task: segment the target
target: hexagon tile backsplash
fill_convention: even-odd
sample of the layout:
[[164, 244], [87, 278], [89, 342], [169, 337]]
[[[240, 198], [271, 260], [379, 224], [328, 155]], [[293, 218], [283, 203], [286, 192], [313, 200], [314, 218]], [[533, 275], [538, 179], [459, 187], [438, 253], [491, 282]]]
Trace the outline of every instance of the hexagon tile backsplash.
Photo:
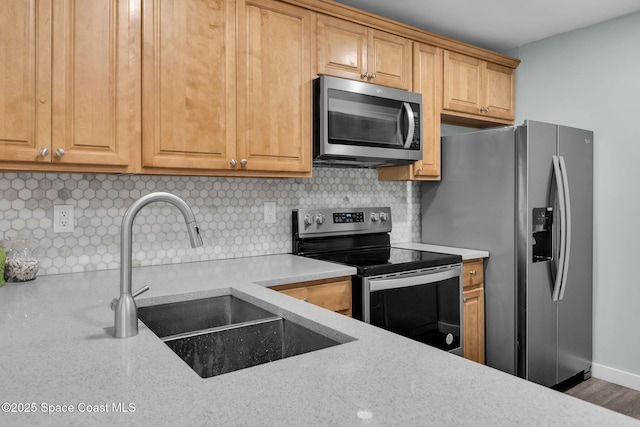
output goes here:
[[[136, 217], [133, 232], [133, 266], [167, 264], [283, 253], [291, 252], [291, 210], [297, 208], [391, 206], [394, 221], [391, 242], [420, 241], [420, 197], [419, 184], [410, 182], [379, 182], [376, 170], [317, 168], [312, 179], [277, 179], [75, 174], [0, 172], [0, 246], [6, 247], [6, 240], [19, 235], [37, 239], [41, 263], [39, 275], [119, 268], [120, 223], [128, 206], [140, 196], [157, 191], [167, 191], [182, 198], [192, 207], [206, 246], [194, 249], [190, 247], [185, 225], [178, 209], [167, 203], [155, 203], [144, 207]], [[53, 233], [53, 205], [74, 205], [75, 228], [72, 233]], [[276, 224], [263, 223], [264, 202], [276, 202]]]

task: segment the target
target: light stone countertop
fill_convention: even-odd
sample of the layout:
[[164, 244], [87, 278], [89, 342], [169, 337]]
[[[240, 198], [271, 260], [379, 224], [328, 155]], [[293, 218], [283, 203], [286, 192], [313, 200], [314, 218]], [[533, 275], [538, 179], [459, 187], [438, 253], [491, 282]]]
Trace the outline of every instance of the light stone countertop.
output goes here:
[[[34, 282], [5, 284], [0, 290], [0, 380], [3, 402], [12, 403], [21, 413], [0, 412], [0, 425], [109, 425], [163, 426], [170, 425], [238, 426], [243, 425], [306, 426], [430, 426], [479, 426], [550, 425], [567, 426], [640, 425], [636, 420], [596, 406], [295, 299], [264, 287], [270, 285], [351, 275], [353, 268], [289, 255], [270, 256], [139, 268], [134, 269], [134, 288], [147, 282], [152, 289], [140, 297], [139, 305], [228, 293], [272, 309], [320, 331], [335, 330], [337, 335], [351, 336], [355, 341], [207, 379], [200, 378], [141, 322], [139, 336], [118, 340], [109, 335], [114, 319], [108, 302], [119, 293], [119, 270], [38, 277]], [[47, 408], [74, 411], [46, 413]]]
[[391, 245], [394, 247], [405, 249], [419, 250], [424, 251], [444, 253], [456, 255], [461, 255], [463, 260], [468, 260], [472, 259], [485, 258], [489, 258], [489, 252], [485, 250], [461, 248], [428, 244], [429, 243], [418, 243], [410, 242], [408, 243], [397, 243]]

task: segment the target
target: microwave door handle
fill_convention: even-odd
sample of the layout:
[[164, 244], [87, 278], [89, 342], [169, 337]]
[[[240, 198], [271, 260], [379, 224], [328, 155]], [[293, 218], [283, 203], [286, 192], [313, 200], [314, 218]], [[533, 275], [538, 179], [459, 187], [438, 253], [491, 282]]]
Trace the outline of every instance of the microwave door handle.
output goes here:
[[385, 279], [374, 279], [370, 281], [370, 292], [408, 287], [412, 286], [421, 285], [438, 282], [452, 278], [460, 277], [460, 268], [454, 268], [445, 271], [405, 277]]
[[[410, 104], [406, 102], [403, 103], [403, 108], [408, 118], [409, 126], [408, 126], [406, 139], [404, 141], [404, 149], [409, 149], [413, 141], [415, 130], [415, 118], [413, 110]], [[398, 128], [401, 129], [402, 127], [402, 114], [399, 114], [398, 119]]]

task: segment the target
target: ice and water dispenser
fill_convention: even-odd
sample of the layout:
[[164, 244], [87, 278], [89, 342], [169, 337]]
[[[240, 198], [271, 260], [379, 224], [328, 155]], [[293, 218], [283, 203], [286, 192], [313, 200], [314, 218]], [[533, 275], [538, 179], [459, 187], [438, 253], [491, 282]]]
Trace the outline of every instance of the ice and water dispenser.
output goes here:
[[552, 236], [553, 224], [553, 207], [543, 207], [541, 208], [533, 208], [532, 240], [533, 244], [533, 263], [539, 262], [550, 261], [553, 259], [553, 240]]

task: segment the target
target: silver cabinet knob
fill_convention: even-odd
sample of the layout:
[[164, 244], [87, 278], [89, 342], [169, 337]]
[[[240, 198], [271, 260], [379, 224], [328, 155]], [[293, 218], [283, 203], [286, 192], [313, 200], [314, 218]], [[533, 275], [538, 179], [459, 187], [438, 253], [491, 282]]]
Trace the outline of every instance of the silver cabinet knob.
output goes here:
[[235, 168], [237, 165], [237, 160], [235, 159], [231, 159], [230, 162], [231, 166]]
[[472, 270], [471, 269], [470, 274], [473, 276], [477, 275], [477, 271], [476, 270]]
[[423, 172], [424, 168], [423, 170], [423, 167], [419, 167], [418, 170], [419, 173]]
[[366, 72], [360, 77], [365, 78], [369, 78], [369, 76], [368, 72]]
[[246, 160], [248, 159], [241, 159], [240, 164], [242, 166], [246, 166], [248, 161]]
[[466, 303], [467, 302], [467, 298], [463, 298], [463, 302]]
[[46, 157], [49, 153], [49, 149], [47, 148], [41, 148], [39, 151], [39, 155], [43, 157]]
[[376, 74], [374, 73], [370, 75], [371, 80], [372, 79], [375, 79], [376, 78]]
[[65, 154], [65, 150], [61, 148], [57, 148], [55, 151], [55, 155], [59, 157], [63, 157]]

